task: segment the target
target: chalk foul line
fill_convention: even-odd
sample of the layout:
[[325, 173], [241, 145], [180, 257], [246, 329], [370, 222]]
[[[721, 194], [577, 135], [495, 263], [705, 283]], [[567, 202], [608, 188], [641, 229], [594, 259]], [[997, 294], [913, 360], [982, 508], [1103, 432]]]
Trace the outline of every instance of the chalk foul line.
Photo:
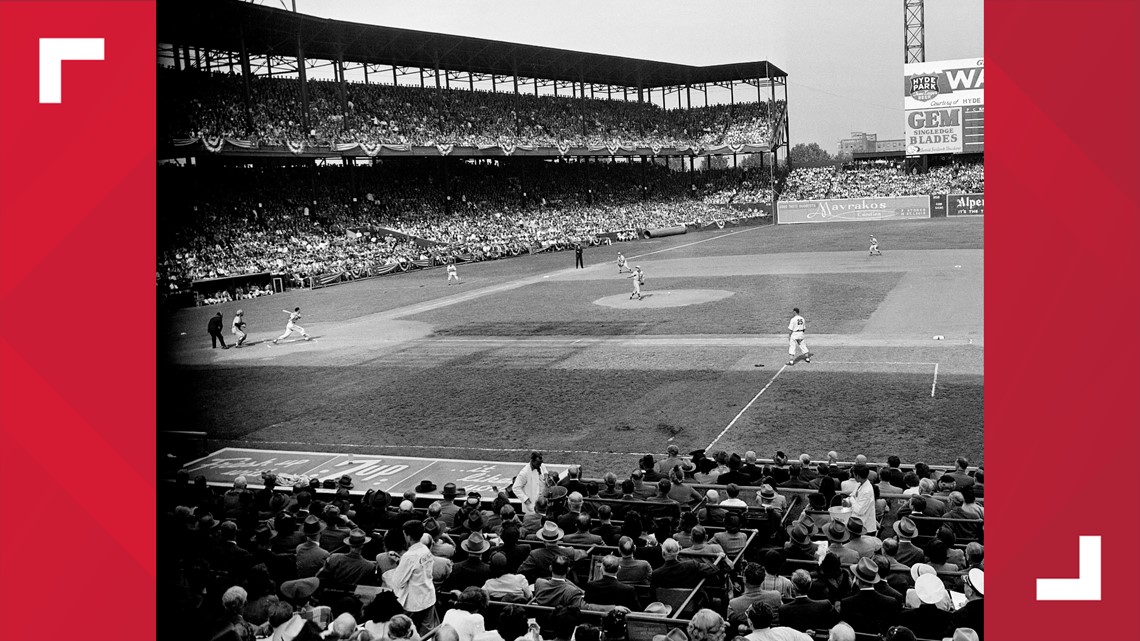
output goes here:
[[789, 365], [785, 364], [778, 370], [768, 382], [736, 416], [732, 420], [712, 442], [706, 447], [706, 451], [711, 451], [711, 449], [733, 426], [737, 421], [751, 406], [771, 385], [776, 379]]

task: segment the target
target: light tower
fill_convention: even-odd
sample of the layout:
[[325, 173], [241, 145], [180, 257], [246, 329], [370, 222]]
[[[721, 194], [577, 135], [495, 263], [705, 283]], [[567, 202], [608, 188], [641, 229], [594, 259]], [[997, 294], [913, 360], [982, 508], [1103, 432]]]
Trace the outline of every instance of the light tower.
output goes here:
[[904, 63], [925, 62], [924, 29], [924, 0], [904, 0]]

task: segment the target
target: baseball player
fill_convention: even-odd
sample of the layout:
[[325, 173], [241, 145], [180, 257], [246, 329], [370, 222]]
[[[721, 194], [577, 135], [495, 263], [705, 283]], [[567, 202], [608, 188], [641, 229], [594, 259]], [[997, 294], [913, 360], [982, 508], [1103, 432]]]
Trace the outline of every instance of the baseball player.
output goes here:
[[241, 347], [248, 336], [244, 330], [246, 324], [243, 317], [243, 310], [238, 309], [232, 322], [231, 331], [232, 334], [238, 337], [236, 345], [237, 347]]
[[289, 319], [287, 323], [286, 331], [279, 337], [272, 341], [275, 345], [280, 340], [287, 338], [294, 331], [300, 332], [303, 338], [307, 341], [311, 339], [304, 328], [296, 324], [301, 318], [300, 308], [296, 307], [293, 311], [283, 310], [283, 312], [289, 314]]
[[643, 298], [641, 294], [641, 287], [644, 283], [644, 273], [640, 266], [635, 266], [630, 276], [626, 278], [633, 278], [633, 292], [630, 297], [632, 300], [635, 296], [639, 301]]
[[881, 256], [882, 254], [878, 247], [878, 242], [874, 235], [870, 235], [869, 239], [870, 245], [869, 251], [869, 255], [872, 256], [878, 255]]
[[447, 272], [448, 276], [447, 281], [449, 287], [453, 278], [457, 283], [461, 283], [458, 276], [456, 267], [454, 263], [454, 257], [447, 263]]
[[795, 351], [798, 344], [803, 354], [805, 362], [810, 363], [810, 358], [811, 354], [804, 340], [806, 325], [805, 319], [801, 316], [799, 308], [793, 308], [794, 315], [789, 323], [789, 360], [786, 365], [793, 365], [795, 361]]
[[631, 271], [628, 266], [626, 259], [623, 254], [619, 251], [617, 260], [618, 272], [620, 275], [624, 271]]

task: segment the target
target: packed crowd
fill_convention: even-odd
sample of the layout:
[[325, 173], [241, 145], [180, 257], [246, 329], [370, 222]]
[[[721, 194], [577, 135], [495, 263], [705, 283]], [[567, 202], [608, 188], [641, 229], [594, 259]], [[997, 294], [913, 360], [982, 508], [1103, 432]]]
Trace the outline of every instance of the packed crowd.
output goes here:
[[[694, 452], [685, 457], [672, 445], [660, 460], [647, 454], [629, 474], [607, 473], [591, 481], [577, 465], [561, 474], [547, 470], [541, 453], [534, 452], [507, 488], [488, 498], [445, 483], [440, 494], [429, 479], [398, 497], [383, 491], [354, 492], [352, 476], [288, 479], [292, 487], [278, 487], [275, 474], [264, 471], [256, 492], [241, 475], [222, 493], [182, 470], [160, 493], [160, 512], [162, 638], [195, 640], [418, 639], [432, 630], [443, 641], [540, 641], [544, 638], [621, 641], [626, 638], [625, 617], [635, 612], [668, 617], [672, 608], [661, 600], [665, 590], [702, 587], [700, 606], [667, 641], [806, 640], [805, 631], [828, 631], [834, 641], [854, 641], [855, 631], [888, 639], [982, 639], [984, 631], [983, 473], [960, 458], [952, 471], [938, 473], [922, 462], [904, 469], [893, 455], [884, 465], [870, 465], [862, 455], [846, 466], [833, 451], [820, 463], [805, 455], [792, 461], [781, 452], [762, 464], [754, 453]], [[540, 626], [527, 625], [534, 613], [516, 604], [534, 604], [555, 608]]]
[[428, 260], [442, 262], [453, 256], [476, 258], [515, 255], [532, 250], [559, 249], [609, 233], [619, 240], [636, 237], [635, 230], [724, 218], [726, 213], [710, 203], [771, 201], [766, 172], [729, 169], [687, 173], [656, 164], [606, 162], [574, 163], [529, 162], [503, 165], [456, 163], [443, 171], [437, 162], [403, 161], [363, 167], [245, 169], [163, 168], [159, 173], [159, 229], [158, 286], [163, 293], [183, 291], [195, 280], [268, 272], [287, 276], [289, 286], [301, 286], [312, 276], [342, 271], [349, 279], [364, 276], [378, 266]]
[[781, 198], [785, 200], [802, 200], [836, 198], [882, 197], [963, 193], [984, 193], [984, 165], [980, 162], [968, 162], [931, 167], [926, 173], [907, 172], [894, 164], [866, 163], [856, 163], [848, 168], [840, 169], [830, 167], [796, 168], [789, 173]]
[[512, 145], [544, 147], [569, 146], [575, 147], [606, 146], [616, 140], [627, 146], [698, 147], [745, 144], [768, 145], [772, 129], [768, 103], [745, 103], [667, 110], [646, 102], [497, 92], [354, 83], [345, 85], [346, 102], [342, 105], [337, 83], [310, 79], [307, 85], [310, 127], [304, 128], [298, 79], [250, 76], [250, 117], [247, 124], [242, 77], [237, 75], [158, 69], [158, 87], [161, 140], [218, 136], [251, 141], [263, 146], [307, 141], [311, 144], [360, 143], [424, 146], [451, 144], [462, 146]]

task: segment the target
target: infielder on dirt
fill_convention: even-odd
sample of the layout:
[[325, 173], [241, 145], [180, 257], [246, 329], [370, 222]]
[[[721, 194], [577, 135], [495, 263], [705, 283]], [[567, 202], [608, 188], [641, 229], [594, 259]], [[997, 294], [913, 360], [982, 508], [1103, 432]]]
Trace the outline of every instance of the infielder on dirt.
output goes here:
[[462, 282], [460, 281], [457, 273], [457, 269], [454, 262], [454, 258], [449, 260], [447, 267], [447, 284], [450, 286], [453, 279], [458, 283]]
[[301, 319], [299, 311], [300, 307], [296, 307], [294, 311], [283, 310], [283, 312], [289, 314], [289, 319], [287, 323], [286, 331], [279, 337], [272, 341], [275, 345], [280, 340], [287, 338], [291, 333], [295, 331], [299, 332], [306, 341], [311, 339], [304, 328], [295, 323]]
[[622, 253], [618, 252], [617, 262], [618, 270], [619, 275], [625, 271], [633, 271], [628, 268], [626, 259]]
[[869, 253], [870, 256], [874, 256], [877, 255], [882, 256], [882, 254], [878, 247], [878, 242], [874, 235], [870, 235], [869, 240], [870, 244]]
[[789, 323], [789, 360], [786, 365], [793, 365], [795, 361], [795, 351], [798, 344], [804, 356], [804, 361], [810, 363], [810, 358], [811, 354], [804, 340], [806, 325], [805, 319], [801, 316], [799, 308], [793, 308], [794, 315]]

